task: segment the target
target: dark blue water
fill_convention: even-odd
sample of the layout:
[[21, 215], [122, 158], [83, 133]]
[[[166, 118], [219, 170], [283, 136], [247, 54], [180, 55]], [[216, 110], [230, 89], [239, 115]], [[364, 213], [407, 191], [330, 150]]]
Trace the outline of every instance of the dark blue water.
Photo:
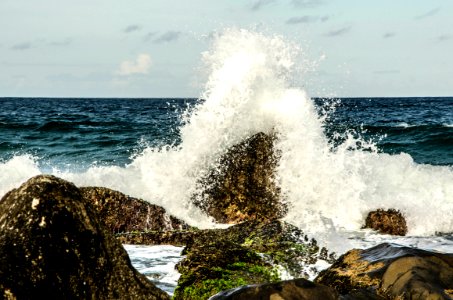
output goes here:
[[[124, 165], [130, 162], [132, 157], [148, 146], [158, 147], [168, 145], [176, 145], [180, 142], [178, 129], [182, 121], [181, 115], [187, 110], [194, 107], [198, 101], [194, 99], [56, 99], [34, 98], [0, 98], [0, 162], [6, 161], [17, 155], [30, 154], [38, 158], [41, 164], [52, 166], [76, 165], [82, 169], [92, 165]], [[393, 154], [404, 152], [410, 154], [417, 163], [437, 165], [453, 165], [453, 97], [447, 98], [376, 98], [314, 99], [321, 114], [327, 110], [328, 114], [325, 124], [325, 131], [333, 145], [341, 143], [344, 138], [344, 133], [349, 132], [376, 143], [380, 151]], [[330, 110], [332, 102], [336, 103], [334, 111]]]

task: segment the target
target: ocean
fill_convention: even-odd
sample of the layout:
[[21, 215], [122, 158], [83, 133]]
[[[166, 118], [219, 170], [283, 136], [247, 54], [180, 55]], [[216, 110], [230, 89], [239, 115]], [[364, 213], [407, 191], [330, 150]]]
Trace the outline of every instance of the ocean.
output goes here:
[[[191, 204], [190, 200], [200, 187], [197, 181], [228, 148], [258, 132], [274, 132], [277, 136], [275, 147], [280, 154], [276, 174], [276, 180], [290, 208], [285, 220], [299, 227], [327, 248], [340, 254], [354, 247], [369, 247], [385, 241], [445, 252], [453, 252], [453, 97], [359, 98], [311, 98], [288, 78], [294, 64], [292, 47], [277, 37], [269, 37], [244, 31], [233, 31], [219, 38], [203, 57], [210, 75], [200, 99], [188, 99], [48, 98], [0, 98], [0, 196], [35, 175], [45, 173], [56, 175], [80, 186], [105, 186], [164, 207], [167, 211], [194, 226], [209, 228], [218, 226]], [[135, 266], [172, 294], [178, 276], [172, 268], [179, 258], [180, 248], [126, 246]], [[367, 212], [379, 208], [396, 208], [406, 216], [409, 231], [407, 237], [392, 237], [361, 229]], [[236, 45], [248, 45], [239, 49]]]

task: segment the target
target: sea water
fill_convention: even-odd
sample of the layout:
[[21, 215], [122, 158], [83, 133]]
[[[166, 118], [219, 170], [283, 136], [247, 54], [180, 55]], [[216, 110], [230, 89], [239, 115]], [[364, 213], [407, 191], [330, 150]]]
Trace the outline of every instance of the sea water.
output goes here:
[[[172, 214], [199, 228], [211, 228], [217, 225], [193, 205], [191, 200], [201, 188], [198, 181], [227, 149], [257, 132], [275, 133], [278, 138], [275, 145], [281, 156], [276, 171], [276, 180], [290, 209], [285, 221], [296, 225], [329, 249], [341, 253], [353, 247], [368, 247], [386, 241], [444, 252], [453, 252], [453, 97], [312, 99], [297, 83], [303, 80], [303, 49], [277, 36], [269, 36], [245, 30], [229, 29], [215, 39], [210, 49], [202, 54], [202, 61], [209, 75], [203, 92], [198, 99], [86, 99], [0, 98], [0, 195], [17, 186], [33, 175], [48, 173], [64, 178], [80, 186], [105, 186], [164, 207]], [[409, 230], [407, 237], [390, 237], [361, 229], [367, 212], [380, 208], [400, 209], [407, 221]], [[146, 265], [147, 250], [152, 257], [158, 248], [139, 248], [127, 247], [137, 267], [145, 273], [151, 265]], [[175, 263], [175, 254], [164, 247], [160, 251], [161, 259], [169, 257], [162, 270]]]

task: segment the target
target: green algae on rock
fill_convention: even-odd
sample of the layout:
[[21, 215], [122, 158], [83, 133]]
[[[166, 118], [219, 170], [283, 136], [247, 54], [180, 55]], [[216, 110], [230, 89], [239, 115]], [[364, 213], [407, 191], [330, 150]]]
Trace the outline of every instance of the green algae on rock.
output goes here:
[[276, 282], [281, 279], [279, 271], [283, 269], [294, 277], [308, 277], [307, 271], [302, 268], [302, 264], [315, 262], [319, 259], [332, 260], [334, 255], [329, 255], [325, 249], [321, 251], [314, 240], [309, 240], [298, 228], [279, 220], [269, 222], [249, 221], [223, 229], [200, 230], [194, 237], [193, 241], [187, 245], [183, 253], [186, 257], [176, 266], [181, 275], [175, 294], [175, 299], [206, 299], [220, 291], [245, 285], [261, 283]]

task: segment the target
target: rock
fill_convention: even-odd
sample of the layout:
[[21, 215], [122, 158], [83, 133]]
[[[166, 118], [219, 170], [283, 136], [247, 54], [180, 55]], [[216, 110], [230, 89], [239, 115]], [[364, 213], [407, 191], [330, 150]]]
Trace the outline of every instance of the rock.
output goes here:
[[294, 299], [307, 300], [314, 300], [318, 299], [329, 300], [334, 300], [339, 299], [338, 293], [332, 288], [319, 284], [314, 283], [305, 279], [301, 278], [299, 279], [256, 285], [245, 286], [219, 293], [209, 299], [210, 300], [238, 300], [261, 299], [273, 299], [290, 300]]
[[82, 195], [79, 189], [72, 184], [56, 177], [42, 175], [30, 179], [20, 187], [9, 192], [0, 200], [0, 285], [3, 291], [3, 298], [12, 299], [169, 299], [168, 295], [156, 287], [133, 268], [125, 250], [98, 218], [94, 208]]
[[90, 200], [104, 224], [114, 233], [138, 231], [162, 231], [187, 229], [189, 226], [184, 222], [168, 214], [165, 209], [159, 206], [151, 204], [143, 200], [127, 196], [117, 191], [102, 187], [82, 187], [80, 189], [84, 197]]
[[366, 219], [364, 228], [370, 228], [378, 231], [381, 233], [395, 235], [405, 236], [407, 233], [407, 228], [406, 221], [404, 217], [401, 212], [394, 209], [382, 210], [384, 209], [379, 209], [369, 213]]
[[265, 223], [256, 220], [242, 223], [223, 229], [200, 230], [193, 237], [193, 241], [188, 243], [182, 254], [187, 256], [176, 266], [181, 275], [175, 294], [175, 299], [206, 299], [221, 291], [245, 285], [280, 281], [279, 272], [281, 268], [295, 277], [308, 276], [302, 264], [315, 263], [318, 259], [333, 260], [333, 255], [328, 255], [327, 250], [319, 248], [314, 240], [309, 240], [298, 228], [279, 220], [275, 220]]
[[[360, 294], [373, 294], [382, 299], [453, 299], [453, 254], [445, 254], [385, 243], [369, 249], [363, 250], [354, 249], [341, 256], [330, 268], [320, 273], [315, 282], [334, 287], [341, 295]], [[352, 297], [346, 297], [343, 299], [360, 299]], [[362, 299], [372, 299], [370, 296]]]
[[204, 188], [203, 192], [195, 197], [194, 203], [220, 223], [229, 223], [236, 224], [248, 220], [260, 220], [280, 218], [286, 214], [287, 209], [281, 199], [280, 191], [276, 184], [274, 171], [277, 163], [276, 154], [273, 148], [274, 136], [262, 133], [258, 133], [228, 150], [220, 159], [217, 165], [200, 181], [200, 185]]

